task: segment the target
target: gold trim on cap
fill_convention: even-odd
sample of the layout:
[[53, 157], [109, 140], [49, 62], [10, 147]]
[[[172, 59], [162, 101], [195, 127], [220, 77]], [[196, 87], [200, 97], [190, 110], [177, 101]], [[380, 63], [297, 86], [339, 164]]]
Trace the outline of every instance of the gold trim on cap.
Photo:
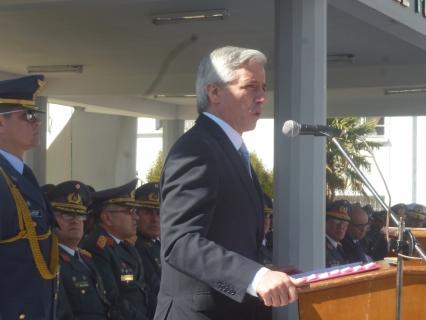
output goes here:
[[31, 106], [35, 106], [35, 101], [33, 100], [15, 99], [10, 99], [0, 98], [0, 104], [16, 104], [31, 107]]
[[57, 202], [51, 202], [51, 205], [54, 209], [62, 211], [79, 213], [80, 214], [87, 214], [87, 208], [86, 206], [69, 203]]
[[328, 216], [332, 218], [341, 220], [349, 222], [351, 222], [351, 220], [349, 216], [346, 212], [341, 212], [329, 211], [325, 214]]

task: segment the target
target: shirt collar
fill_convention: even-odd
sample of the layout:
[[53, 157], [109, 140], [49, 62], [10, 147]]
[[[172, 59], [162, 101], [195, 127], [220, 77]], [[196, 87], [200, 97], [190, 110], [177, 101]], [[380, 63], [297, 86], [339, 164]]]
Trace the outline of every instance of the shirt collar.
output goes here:
[[107, 232], [110, 237], [114, 239], [113, 240], [117, 243], [115, 244], [119, 244], [124, 240], [121, 240], [111, 234], [112, 233]]
[[70, 248], [67, 246], [59, 243], [59, 246], [70, 255], [73, 256], [74, 256], [75, 252], [75, 250]]
[[11, 165], [14, 169], [22, 175], [23, 174], [24, 166], [24, 162], [20, 159], [14, 155], [2, 149], [0, 149], [0, 154], [2, 154]]
[[203, 115], [207, 116], [209, 118], [217, 124], [224, 132], [230, 140], [234, 146], [236, 150], [239, 150], [243, 142], [243, 140], [240, 134], [227, 123], [225, 121], [218, 117], [212, 114], [207, 112], [203, 112]]
[[336, 241], [327, 235], [326, 236], [326, 237], [334, 248], [337, 248], [340, 244], [341, 246], [340, 242]]

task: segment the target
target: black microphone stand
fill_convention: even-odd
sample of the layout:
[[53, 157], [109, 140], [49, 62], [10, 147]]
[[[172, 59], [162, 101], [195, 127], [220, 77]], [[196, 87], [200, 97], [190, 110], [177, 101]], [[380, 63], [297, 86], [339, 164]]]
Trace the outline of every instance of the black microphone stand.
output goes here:
[[412, 240], [413, 238], [414, 248], [424, 262], [426, 260], [426, 256], [423, 250], [416, 241], [410, 230], [405, 228], [405, 223], [403, 220], [399, 221], [396, 215], [382, 199], [364, 174], [355, 164], [346, 151], [341, 145], [336, 138], [325, 132], [322, 134], [329, 137], [349, 163], [375, 198], [386, 211], [390, 213], [390, 216], [394, 223], [398, 226], [399, 234], [397, 249], [397, 266], [396, 289], [396, 319], [401, 320], [401, 309], [403, 278], [403, 258], [400, 254], [400, 252], [404, 246], [404, 235], [407, 233]]

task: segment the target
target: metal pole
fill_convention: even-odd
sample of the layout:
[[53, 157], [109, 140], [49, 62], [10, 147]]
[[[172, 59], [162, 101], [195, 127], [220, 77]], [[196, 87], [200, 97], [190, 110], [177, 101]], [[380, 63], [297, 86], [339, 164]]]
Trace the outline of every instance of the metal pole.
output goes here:
[[395, 320], [401, 320], [402, 302], [403, 279], [403, 263], [404, 265], [403, 257], [399, 254], [402, 248], [404, 239], [403, 240], [405, 228], [405, 222], [402, 218], [399, 225], [399, 233], [397, 249], [397, 262], [396, 285], [396, 315]]

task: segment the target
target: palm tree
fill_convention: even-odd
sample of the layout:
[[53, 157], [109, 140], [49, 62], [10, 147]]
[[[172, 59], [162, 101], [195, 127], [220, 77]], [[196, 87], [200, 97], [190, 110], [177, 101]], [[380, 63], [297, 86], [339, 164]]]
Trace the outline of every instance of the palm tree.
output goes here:
[[[357, 136], [366, 136], [375, 132], [377, 121], [363, 121], [363, 119], [354, 117], [345, 117], [343, 118], [331, 118], [327, 120], [327, 126], [345, 130], [346, 134], [338, 140], [339, 141], [357, 167], [364, 171], [370, 171], [371, 167], [369, 159], [370, 157], [367, 152], [368, 148]], [[361, 181], [351, 166], [341, 154], [331, 140], [327, 138], [326, 149], [327, 153], [326, 174], [326, 196], [328, 201], [333, 201], [337, 191], [351, 190], [357, 193], [361, 193], [365, 194], [363, 190]], [[373, 141], [366, 141], [370, 148], [374, 150], [382, 146], [382, 143]]]

